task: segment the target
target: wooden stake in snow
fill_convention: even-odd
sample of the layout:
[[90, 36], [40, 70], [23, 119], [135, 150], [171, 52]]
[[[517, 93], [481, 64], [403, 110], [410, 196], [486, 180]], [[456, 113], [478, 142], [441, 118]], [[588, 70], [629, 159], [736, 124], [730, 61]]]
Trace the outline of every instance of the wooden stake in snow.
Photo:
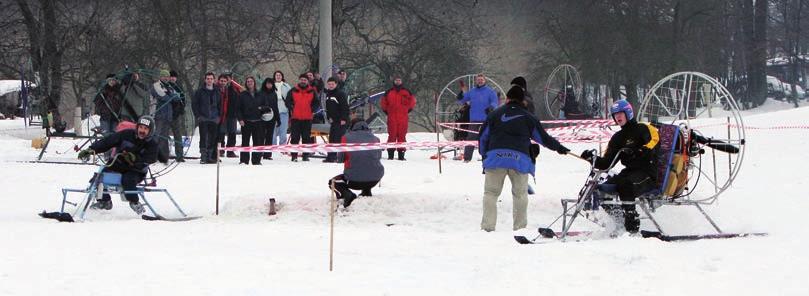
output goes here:
[[219, 193], [220, 185], [220, 160], [218, 154], [219, 156], [220, 149], [222, 149], [221, 144], [219, 144], [218, 147], [217, 151], [215, 156], [214, 156], [217, 163], [217, 167], [216, 188], [216, 198], [215, 213], [218, 217], [219, 211], [219, 197], [220, 191]]
[[336, 196], [335, 181], [333, 178], [330, 182], [331, 195], [330, 196], [330, 232], [329, 255], [329, 271], [333, 271], [333, 257], [334, 235], [334, 223], [336, 200]]

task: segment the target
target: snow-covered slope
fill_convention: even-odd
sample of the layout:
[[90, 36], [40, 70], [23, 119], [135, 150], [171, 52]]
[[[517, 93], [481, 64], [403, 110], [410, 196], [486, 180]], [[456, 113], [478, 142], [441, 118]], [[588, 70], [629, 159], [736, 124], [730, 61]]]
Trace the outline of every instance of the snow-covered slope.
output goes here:
[[[59, 223], [35, 216], [40, 210], [58, 210], [61, 187], [83, 188], [95, 168], [88, 166], [20, 163], [35, 158], [38, 151], [30, 148], [30, 141], [6, 134], [0, 136], [0, 188], [0, 295], [158, 295], [413, 295], [557, 294], [587, 295], [808, 295], [809, 289], [804, 283], [809, 267], [807, 229], [804, 213], [809, 207], [805, 167], [809, 134], [806, 130], [748, 130], [746, 162], [734, 184], [709, 211], [726, 231], [771, 233], [766, 237], [673, 243], [633, 237], [575, 243], [520, 246], [512, 240], [510, 186], [504, 188], [498, 211], [498, 231], [489, 234], [479, 231], [483, 175], [478, 161], [468, 164], [445, 160], [441, 175], [436, 162], [428, 158], [432, 151], [408, 151], [407, 162], [385, 161], [386, 175], [372, 197], [359, 198], [347, 211], [340, 211], [336, 220], [334, 272], [328, 272], [329, 221], [327, 179], [341, 172], [341, 164], [294, 163], [279, 155], [262, 166], [238, 166], [236, 159], [227, 159], [221, 167], [221, 214], [214, 217], [216, 167], [187, 162], [159, 181], [158, 186], [168, 188], [186, 210], [204, 218], [188, 222], [143, 222], [116, 197], [112, 212], [92, 212], [87, 223]], [[560, 213], [559, 198], [575, 196], [587, 173], [586, 163], [543, 149], [538, 163], [537, 194], [529, 198], [529, 229], [548, 224]], [[664, 228], [676, 233], [708, 233], [711, 229], [694, 213], [680, 209], [664, 209], [659, 213]], [[761, 114], [744, 114], [748, 126], [801, 125], [809, 118], [809, 107]], [[55, 140], [49, 159], [71, 159], [73, 140]], [[267, 216], [267, 199], [276, 197], [281, 207], [277, 216]], [[414, 134], [411, 140], [434, 140], [433, 134]], [[593, 145], [580, 144], [568, 146], [576, 153]], [[643, 220], [642, 229], [652, 228]]]

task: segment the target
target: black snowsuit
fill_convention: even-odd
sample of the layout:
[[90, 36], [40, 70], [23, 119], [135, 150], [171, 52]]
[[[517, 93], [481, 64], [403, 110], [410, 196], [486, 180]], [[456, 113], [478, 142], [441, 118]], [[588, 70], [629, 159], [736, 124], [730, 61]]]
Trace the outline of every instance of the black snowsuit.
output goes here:
[[[141, 182], [145, 178], [149, 165], [157, 161], [158, 147], [157, 139], [151, 135], [145, 139], [138, 138], [136, 129], [128, 129], [110, 135], [92, 144], [89, 148], [98, 153], [103, 153], [115, 148], [113, 155], [118, 155], [127, 152], [135, 154], [135, 159], [131, 164], [127, 162], [121, 157], [117, 157], [114, 163], [109, 167], [103, 170], [121, 173], [122, 177], [121, 183], [124, 191], [133, 191], [137, 190], [137, 184]], [[126, 199], [131, 203], [137, 203], [139, 199], [138, 194], [125, 194]], [[102, 200], [111, 201], [109, 194], [104, 194]]]
[[[326, 90], [326, 112], [327, 120], [330, 124], [328, 143], [339, 143], [346, 131], [349, 120], [349, 107], [346, 94], [340, 89], [335, 88], [334, 90]], [[326, 161], [337, 161], [337, 153], [333, 152], [329, 152], [326, 157]], [[345, 124], [341, 124], [341, 121], [345, 121]]]

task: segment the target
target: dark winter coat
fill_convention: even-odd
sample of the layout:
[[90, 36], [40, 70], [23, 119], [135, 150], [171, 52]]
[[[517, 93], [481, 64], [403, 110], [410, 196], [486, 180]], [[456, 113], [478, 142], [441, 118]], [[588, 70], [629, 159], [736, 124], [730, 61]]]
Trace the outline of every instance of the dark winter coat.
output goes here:
[[534, 174], [535, 168], [531, 158], [530, 147], [532, 139], [541, 145], [555, 151], [568, 150], [546, 132], [539, 121], [520, 103], [510, 102], [490, 112], [482, 127], [479, 142], [479, 151], [483, 158], [483, 169], [498, 168], [513, 169], [525, 174], [526, 173]]
[[220, 119], [221, 101], [221, 95], [219, 90], [215, 87], [212, 89], [206, 89], [204, 86], [195, 92], [192, 101], [192, 111], [197, 121], [212, 122], [218, 123]]
[[320, 106], [319, 101], [316, 96], [316, 90], [312, 86], [308, 86], [305, 88], [301, 88], [298, 84], [289, 91], [289, 92], [285, 97], [285, 103], [291, 115], [291, 119], [302, 120], [313, 120], [313, 111], [319, 109]]
[[150, 99], [149, 87], [145, 85], [139, 80], [134, 80], [134, 75], [132, 73], [125, 75], [121, 82], [122, 106], [121, 111], [118, 115], [127, 116], [132, 120], [136, 120], [141, 116], [150, 114], [149, 110], [150, 106], [149, 97]]
[[389, 122], [404, 123], [408, 123], [408, 114], [416, 106], [416, 100], [412, 93], [406, 88], [402, 86], [394, 86], [386, 92], [380, 102], [380, 107], [387, 115]]
[[101, 92], [98, 93], [94, 99], [95, 107], [95, 112], [99, 115], [101, 120], [114, 120], [119, 121], [120, 119], [118, 113], [121, 109], [121, 99], [120, 88], [117, 84], [116, 86], [105, 85]]
[[280, 121], [279, 102], [276, 92], [271, 90], [267, 91], [262, 90], [257, 93], [257, 97], [266, 102], [266, 107], [259, 110], [262, 114], [267, 112], [271, 110], [273, 115], [272, 120], [267, 123], [278, 125]]
[[[381, 162], [382, 150], [373, 150], [346, 152], [344, 163], [344, 175], [347, 180], [358, 182], [372, 182], [379, 181], [384, 175], [384, 168]], [[342, 143], [379, 143], [380, 139], [373, 134], [366, 122], [361, 121], [354, 124], [346, 135], [343, 136]]]
[[330, 123], [334, 123], [339, 124], [340, 121], [348, 122], [350, 120], [349, 107], [347, 100], [347, 95], [341, 90], [336, 88], [333, 90], [326, 90], [326, 112], [327, 118]]
[[156, 137], [150, 136], [145, 139], [138, 138], [136, 129], [127, 129], [107, 136], [98, 141], [94, 142], [89, 148], [99, 154], [115, 148], [116, 155], [126, 152], [134, 153], [135, 157], [134, 163], [130, 164], [123, 160], [123, 157], [118, 157], [109, 169], [120, 173], [131, 172], [146, 174], [149, 165], [157, 161], [158, 153], [158, 143]]
[[240, 101], [238, 116], [238, 120], [252, 122], [261, 121], [261, 116], [264, 112], [264, 110], [269, 110], [270, 108], [268, 103], [265, 97], [260, 96], [257, 92], [252, 93], [249, 91], [245, 91], [241, 93], [239, 101]]
[[179, 95], [179, 99], [172, 102], [172, 112], [173, 110], [172, 118], [176, 119], [180, 117], [184, 114], [185, 110], [186, 102], [186, 95], [183, 89], [180, 84], [172, 82], [168, 82], [169, 86]]
[[626, 170], [639, 170], [644, 172], [649, 176], [656, 180], [656, 160], [654, 153], [658, 145], [659, 139], [659, 135], [657, 129], [650, 125], [638, 123], [633, 119], [629, 121], [617, 132], [612, 136], [602, 157], [596, 157], [596, 167], [600, 169], [607, 169], [620, 150], [624, 149], [620, 156], [620, 160]]

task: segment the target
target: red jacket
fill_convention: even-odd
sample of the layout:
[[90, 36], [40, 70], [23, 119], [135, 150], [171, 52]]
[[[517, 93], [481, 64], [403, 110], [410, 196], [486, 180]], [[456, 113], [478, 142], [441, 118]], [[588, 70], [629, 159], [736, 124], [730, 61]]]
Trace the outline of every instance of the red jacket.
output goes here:
[[306, 87], [308, 88], [302, 89], [297, 85], [291, 89], [285, 99], [288, 109], [291, 110], [291, 119], [302, 120], [313, 120], [313, 111], [319, 106], [319, 102], [315, 95], [316, 90], [311, 86]]
[[413, 109], [416, 103], [416, 99], [411, 92], [402, 86], [398, 87], [394, 86], [385, 93], [380, 103], [382, 110], [386, 112], [390, 120], [402, 120], [407, 121], [409, 111]]

